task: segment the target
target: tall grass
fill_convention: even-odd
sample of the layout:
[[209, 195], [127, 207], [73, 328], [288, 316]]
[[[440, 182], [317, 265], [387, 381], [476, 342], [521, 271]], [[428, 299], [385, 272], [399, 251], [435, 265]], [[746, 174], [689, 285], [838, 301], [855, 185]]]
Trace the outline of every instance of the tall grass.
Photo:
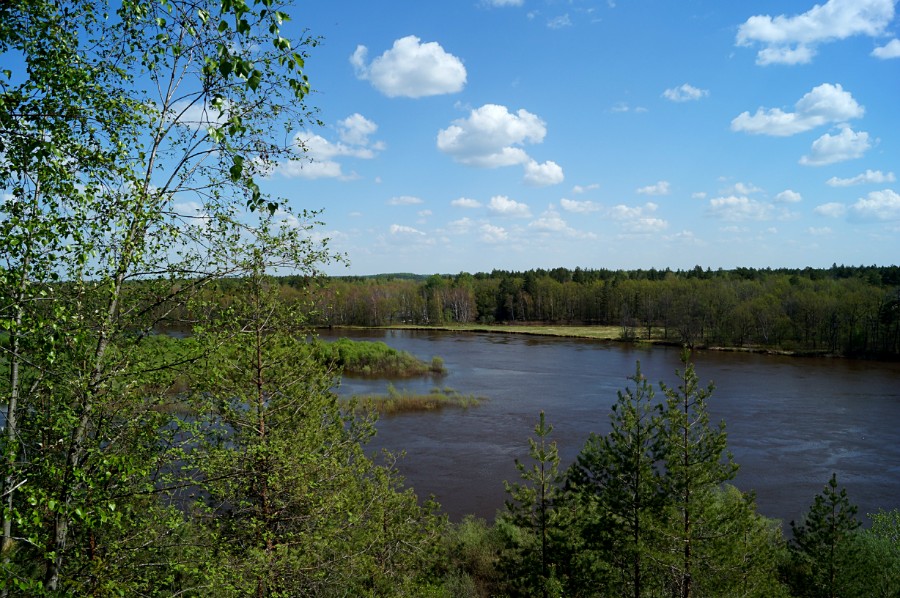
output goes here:
[[383, 415], [392, 415], [402, 413], [440, 410], [447, 407], [466, 409], [477, 406], [486, 399], [472, 395], [463, 395], [450, 388], [433, 388], [428, 394], [416, 394], [405, 391], [398, 391], [393, 385], [389, 383], [386, 395], [358, 395], [353, 397], [358, 411], [362, 412], [375, 411]]
[[395, 349], [380, 341], [354, 341], [347, 338], [341, 338], [333, 342], [314, 341], [314, 350], [319, 357], [328, 363], [340, 367], [345, 375], [368, 377], [405, 378], [434, 374], [440, 375], [446, 372], [441, 357], [433, 357], [431, 363], [424, 362], [408, 352]]

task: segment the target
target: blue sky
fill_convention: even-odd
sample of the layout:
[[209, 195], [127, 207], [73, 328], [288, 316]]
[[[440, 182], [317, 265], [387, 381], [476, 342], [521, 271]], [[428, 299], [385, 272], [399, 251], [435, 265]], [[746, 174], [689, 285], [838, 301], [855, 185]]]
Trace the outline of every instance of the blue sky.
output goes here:
[[295, 139], [307, 148], [303, 162], [280, 166], [265, 182], [267, 190], [290, 198], [294, 208], [323, 209], [321, 233], [351, 260], [349, 268], [328, 268], [332, 274], [449, 273], [564, 266], [572, 268], [827, 267], [833, 264], [897, 264], [900, 253], [900, 25], [895, 0], [861, 0], [724, 2], [720, 0], [594, 0], [330, 1], [300, 1], [293, 14], [294, 25], [322, 38], [306, 63], [314, 93], [309, 98], [323, 124], [296, 131]]

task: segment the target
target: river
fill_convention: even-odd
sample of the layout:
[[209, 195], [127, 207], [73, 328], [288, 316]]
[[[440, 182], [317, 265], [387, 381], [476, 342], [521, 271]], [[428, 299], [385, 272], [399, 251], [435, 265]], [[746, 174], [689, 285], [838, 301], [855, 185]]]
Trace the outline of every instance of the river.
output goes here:
[[[436, 331], [339, 331], [323, 331], [322, 338], [346, 336], [359, 340], [378, 340], [427, 360], [440, 355], [449, 371], [443, 378], [394, 381], [395, 387], [423, 393], [437, 385], [488, 398], [479, 407], [381, 417], [371, 448], [406, 452], [397, 468], [421, 497], [433, 494], [453, 521], [469, 513], [491, 520], [506, 498], [502, 481], [518, 479], [513, 460], [527, 458], [528, 442], [541, 409], [553, 427], [563, 466], [572, 462], [591, 432], [604, 433], [609, 430], [609, 413], [618, 392], [628, 386], [637, 360], [650, 382], [676, 385], [675, 370], [680, 368], [678, 348], [637, 347], [616, 343], [507, 334], [455, 333]], [[726, 421], [729, 448], [741, 469], [733, 483], [744, 491], [755, 491], [759, 513], [788, 522], [801, 516], [834, 472], [861, 515], [880, 509], [900, 508], [900, 364], [823, 358], [806, 358], [705, 351], [694, 353], [693, 360], [702, 384], [714, 382], [716, 388], [708, 403], [712, 423]], [[338, 390], [341, 395], [386, 391], [387, 381], [346, 378]]]

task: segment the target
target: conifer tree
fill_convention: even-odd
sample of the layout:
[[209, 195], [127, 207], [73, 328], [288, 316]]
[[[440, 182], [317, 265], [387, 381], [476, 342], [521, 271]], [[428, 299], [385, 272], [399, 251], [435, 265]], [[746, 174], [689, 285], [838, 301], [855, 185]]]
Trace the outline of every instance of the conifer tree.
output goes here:
[[[610, 415], [611, 431], [606, 435], [591, 434], [568, 474], [567, 480], [582, 506], [582, 515], [579, 526], [590, 555], [609, 564], [609, 576], [605, 584], [614, 595], [639, 597], [647, 594], [648, 589], [659, 583], [659, 576], [649, 574], [654, 562], [651, 555], [657, 543], [653, 537], [663, 506], [663, 478], [659, 466], [661, 459], [661, 406], [654, 401], [654, 389], [642, 374], [639, 361], [631, 378], [636, 388], [618, 392], [618, 399]], [[602, 583], [595, 574], [593, 583]]]
[[711, 383], [705, 388], [701, 388], [688, 350], [684, 350], [680, 358], [684, 367], [678, 374], [680, 384], [676, 389], [660, 382], [666, 401], [663, 419], [662, 446], [663, 463], [666, 472], [667, 524], [663, 531], [667, 547], [666, 564], [668, 568], [672, 593], [681, 598], [694, 597], [697, 579], [701, 574], [714, 575], [715, 559], [710, 553], [710, 533], [721, 526], [724, 514], [710, 508], [714, 503], [713, 494], [736, 475], [737, 467], [728, 451], [724, 422], [716, 426], [710, 425], [707, 402], [714, 388]]
[[538, 423], [534, 429], [536, 438], [529, 438], [529, 455], [533, 462], [530, 469], [516, 458], [516, 467], [523, 482], [505, 484], [509, 498], [506, 502], [506, 512], [500, 517], [498, 524], [505, 537], [507, 550], [502, 556], [500, 566], [507, 575], [509, 585], [515, 595], [553, 596], [561, 595], [562, 587], [557, 571], [559, 563], [557, 544], [563, 511], [557, 510], [562, 478], [558, 471], [559, 457], [556, 442], [549, 439], [553, 427], [546, 422], [545, 415], [541, 410]]
[[412, 490], [404, 490], [391, 462], [380, 466], [365, 454], [363, 444], [375, 433], [371, 417], [354, 417], [352, 406], [342, 406], [332, 389], [336, 374], [321, 363], [307, 344], [303, 312], [278, 300], [278, 286], [261, 270], [262, 258], [249, 255], [249, 273], [232, 292], [235, 301], [201, 339], [211, 347], [196, 388], [197, 411], [208, 414], [206, 437], [192, 455], [191, 469], [201, 473], [202, 503], [197, 507], [209, 550], [199, 557], [204, 560], [210, 590], [222, 596], [357, 595], [417, 592], [428, 582], [442, 522], [428, 507], [420, 507]]
[[801, 523], [791, 522], [793, 538], [790, 544], [793, 569], [788, 580], [797, 596], [813, 598], [834, 598], [847, 595], [848, 590], [854, 586], [854, 563], [857, 550], [856, 543], [856, 531], [862, 524], [856, 517], [857, 507], [850, 502], [845, 488], [839, 488], [835, 473], [815, 500]]

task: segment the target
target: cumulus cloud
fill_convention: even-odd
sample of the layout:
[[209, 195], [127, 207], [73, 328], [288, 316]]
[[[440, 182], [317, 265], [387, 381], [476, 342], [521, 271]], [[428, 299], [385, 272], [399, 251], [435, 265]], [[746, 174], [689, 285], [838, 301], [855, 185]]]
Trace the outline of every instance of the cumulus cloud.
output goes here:
[[423, 199], [413, 196], [396, 196], [391, 198], [387, 201], [387, 205], [396, 206], [415, 205], [424, 203]]
[[601, 207], [599, 205], [591, 201], [579, 201], [562, 198], [560, 201], [560, 205], [562, 209], [569, 212], [586, 214], [587, 213], [598, 211]]
[[504, 196], [495, 196], [490, 199], [488, 206], [489, 211], [495, 214], [503, 216], [527, 218], [531, 216], [530, 210], [527, 204], [521, 203]]
[[624, 223], [624, 230], [631, 234], [649, 234], [662, 232], [667, 229], [669, 225], [667, 221], [659, 218], [647, 217], [649, 218], [640, 218]]
[[820, 166], [862, 157], [871, 146], [868, 133], [864, 132], [856, 132], [845, 126], [838, 135], [825, 134], [813, 142], [810, 154], [802, 157], [799, 163], [810, 166]]
[[469, 165], [490, 168], [527, 163], [530, 159], [524, 150], [519, 146], [529, 143], [541, 143], [546, 135], [546, 125], [539, 117], [523, 109], [518, 110], [515, 114], [509, 112], [505, 106], [488, 104], [472, 110], [468, 118], [455, 120], [448, 128], [438, 131], [437, 146], [439, 150], [451, 156], [458, 162]]
[[639, 188], [635, 191], [639, 194], [657, 196], [662, 195], [668, 195], [670, 192], [670, 183], [667, 181], [660, 181], [655, 184]]
[[354, 114], [336, 123], [336, 127], [340, 141], [333, 142], [320, 135], [307, 131], [298, 132], [294, 137], [294, 145], [302, 150], [298, 159], [277, 164], [275, 171], [288, 178], [299, 177], [308, 179], [327, 178], [353, 178], [344, 175], [341, 164], [335, 159], [345, 157], [363, 159], [372, 159], [386, 146], [380, 141], [372, 142], [369, 137], [379, 129], [376, 124], [358, 113]]
[[526, 163], [524, 179], [527, 184], [535, 186], [548, 186], [561, 183], [564, 179], [564, 174], [562, 168], [556, 163], [552, 161], [546, 161], [542, 165], [533, 160]]
[[846, 213], [847, 208], [844, 204], [837, 202], [829, 202], [815, 207], [813, 211], [820, 215], [833, 218], [838, 218], [844, 216]]
[[810, 62], [816, 53], [816, 48], [819, 44], [839, 40], [858, 35], [879, 36], [893, 19], [895, 0], [829, 0], [821, 5], [817, 4], [806, 12], [795, 16], [780, 15], [773, 17], [769, 15], [752, 16], [739, 27], [736, 39], [737, 46], [752, 46], [758, 44], [762, 46], [757, 55], [757, 65], [782, 64], [801, 64]]
[[337, 123], [337, 128], [341, 141], [352, 146], [365, 146], [369, 145], [369, 137], [375, 133], [378, 128], [377, 124], [358, 113], [355, 113], [350, 116], [342, 120]]
[[422, 43], [418, 37], [411, 35], [395, 41], [392, 48], [367, 64], [368, 49], [360, 44], [350, 59], [358, 78], [369, 81], [375, 88], [388, 97], [396, 97], [401, 96], [415, 98], [459, 92], [464, 88], [467, 76], [466, 70], [461, 60], [446, 51], [436, 42]]
[[592, 190], [599, 188], [599, 184], [593, 183], [595, 184], [583, 185], [575, 185], [571, 191], [576, 194], [581, 194], [586, 192]]
[[761, 134], [773, 136], [788, 136], [807, 131], [826, 124], [844, 122], [850, 119], [862, 117], [865, 109], [857, 103], [850, 93], [844, 90], [840, 84], [825, 84], [815, 87], [795, 103], [795, 112], [786, 112], [778, 108], [765, 109], [760, 107], [753, 116], [747, 110], [732, 120], [730, 129], [751, 134]]
[[695, 100], [698, 100], [709, 95], [709, 91], [704, 89], [697, 88], [689, 84], [685, 83], [678, 87], [667, 89], [661, 94], [667, 99], [674, 102], [683, 102]]
[[735, 196], [731, 196], [714, 198], [710, 200], [709, 209], [709, 213], [713, 216], [723, 220], [735, 222], [740, 221], [754, 220], [758, 221], [767, 220], [771, 217], [771, 206], [744, 196]]
[[828, 227], [810, 227], [806, 230], [810, 235], [817, 236], [824, 236], [832, 234], [832, 229]]
[[448, 223], [448, 228], [452, 233], [459, 234], [463, 234], [469, 231], [475, 223], [469, 218], [465, 217]]
[[900, 39], [893, 39], [885, 45], [874, 49], [871, 54], [875, 57], [882, 59], [900, 58]]
[[539, 218], [528, 224], [529, 228], [545, 232], [562, 232], [568, 230], [568, 225], [562, 218], [558, 211], [551, 205]]
[[401, 225], [396, 224], [392, 224], [389, 230], [392, 235], [416, 235], [423, 236], [426, 234], [412, 227]]
[[617, 205], [610, 209], [609, 216], [616, 220], [631, 220], [645, 217], [649, 214], [654, 213], [658, 207], [656, 203], [649, 202], [643, 206], [627, 206], [623, 204]]
[[720, 192], [721, 195], [750, 195], [754, 193], [758, 193], [764, 190], [752, 183], [738, 182], [725, 190]]
[[496, 7], [519, 6], [523, 5], [523, 0], [485, 0], [484, 2], [486, 6]]
[[778, 193], [775, 197], [775, 201], [783, 203], [796, 203], [802, 201], [802, 197], [800, 193], [788, 189]]
[[455, 207], [472, 209], [473, 208], [480, 208], [482, 205], [478, 200], [462, 197], [451, 201], [451, 205]]
[[891, 183], [896, 180], [895, 176], [893, 172], [884, 173], [879, 170], [875, 171], [867, 169], [866, 172], [851, 178], [844, 178], [832, 177], [826, 182], [829, 186], [836, 187], [845, 187], [863, 184], [872, 184]]
[[481, 236], [482, 240], [488, 243], [499, 243], [506, 240], [508, 237], [507, 231], [502, 227], [489, 224], [482, 224], [480, 228]]
[[852, 213], [855, 217], [866, 220], [874, 220], [885, 221], [900, 220], [900, 194], [890, 189], [886, 189], [881, 191], [874, 191], [869, 193], [866, 198], [859, 198], [851, 207]]

